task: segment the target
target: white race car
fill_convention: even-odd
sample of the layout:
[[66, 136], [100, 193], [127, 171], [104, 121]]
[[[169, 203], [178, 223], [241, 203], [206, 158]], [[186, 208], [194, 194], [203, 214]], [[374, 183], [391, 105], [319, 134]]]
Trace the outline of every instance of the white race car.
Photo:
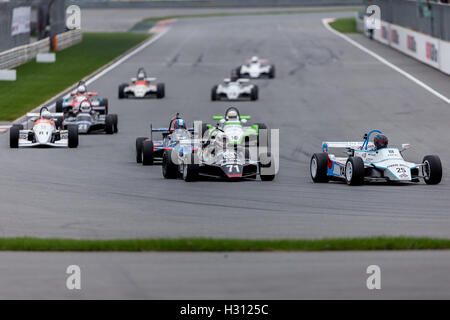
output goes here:
[[39, 113], [27, 113], [27, 123], [31, 121], [33, 125], [32, 129], [24, 130], [23, 126], [19, 124], [13, 125], [10, 129], [10, 148], [43, 146], [50, 147], [63, 147], [76, 148], [78, 145], [78, 128], [75, 126], [68, 126], [66, 130], [61, 130], [63, 119], [63, 113], [50, 113], [46, 107], [42, 107]]
[[119, 99], [128, 98], [146, 98], [154, 96], [159, 99], [163, 98], [165, 95], [165, 87], [164, 83], [157, 83], [155, 78], [147, 77], [145, 70], [142, 68], [140, 68], [137, 73], [137, 77], [131, 79], [132, 84], [130, 85], [125, 83], [120, 85], [118, 91], [118, 95]]
[[211, 95], [211, 101], [222, 100], [250, 100], [254, 101], [258, 99], [258, 89], [257, 85], [251, 84], [248, 79], [226, 78], [222, 84], [216, 85], [212, 88]]
[[263, 78], [261, 77], [275, 78], [275, 66], [267, 63], [269, 62], [264, 59], [260, 59], [255, 56], [248, 60], [247, 63], [236, 68], [236, 72], [238, 76], [244, 78], [244, 77], [249, 78]]
[[[440, 159], [437, 155], [428, 155], [424, 157], [422, 163], [414, 163], [406, 161], [402, 156], [402, 152], [411, 146], [408, 144], [403, 144], [401, 150], [387, 146], [388, 142], [387, 138], [378, 130], [373, 130], [364, 136], [364, 142], [323, 142], [322, 147], [323, 152], [314, 154], [311, 159], [310, 165], [310, 169], [312, 180], [318, 183], [333, 180], [345, 181], [350, 185], [359, 185], [365, 182], [419, 182], [421, 178], [428, 184], [439, 184], [442, 178], [442, 165]], [[346, 156], [340, 157], [329, 153], [330, 148], [346, 148]], [[374, 139], [373, 143], [369, 142], [370, 137], [373, 133], [377, 134]]]

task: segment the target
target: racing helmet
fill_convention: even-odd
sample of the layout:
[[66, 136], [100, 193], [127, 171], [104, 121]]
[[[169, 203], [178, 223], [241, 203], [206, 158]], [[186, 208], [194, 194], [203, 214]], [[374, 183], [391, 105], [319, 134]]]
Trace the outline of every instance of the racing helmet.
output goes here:
[[85, 94], [87, 90], [85, 85], [84, 84], [80, 84], [77, 89], [77, 93], [81, 94]]
[[174, 123], [174, 129], [186, 129], [185, 121], [182, 119], [176, 119]]
[[145, 69], [141, 68], [138, 70], [137, 79], [143, 81], [141, 80], [145, 80], [146, 76], [146, 74]]
[[237, 109], [235, 108], [231, 108], [229, 109], [228, 109], [225, 115], [225, 120], [228, 121], [239, 121], [239, 113]]
[[259, 59], [257, 56], [253, 56], [251, 59], [251, 63], [258, 63]]
[[385, 135], [379, 134], [374, 137], [374, 143], [375, 147], [377, 150], [381, 149], [389, 147], [388, 146], [388, 139]]
[[47, 110], [43, 110], [41, 113], [41, 118], [44, 119], [51, 120], [52, 118], [52, 114]]
[[80, 111], [83, 112], [90, 112], [92, 108], [90, 102], [86, 99], [87, 100], [83, 100], [80, 104]]
[[239, 77], [236, 71], [234, 69], [231, 73], [230, 81], [232, 82], [236, 82], [239, 78]]

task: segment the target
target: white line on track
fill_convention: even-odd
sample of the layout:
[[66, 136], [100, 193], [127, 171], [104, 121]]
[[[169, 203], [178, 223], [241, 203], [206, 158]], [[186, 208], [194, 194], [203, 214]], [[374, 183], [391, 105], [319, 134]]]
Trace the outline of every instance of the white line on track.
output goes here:
[[450, 104], [450, 99], [429, 86], [412, 75], [400, 68], [385, 59], [374, 52], [368, 49], [360, 44], [349, 37], [339, 32], [332, 28], [329, 23], [335, 20], [333, 19], [327, 18], [322, 20], [323, 25], [324, 23], [325, 28], [331, 32], [347, 41], [359, 49], [363, 51], [376, 59], [382, 63], [396, 71], [407, 78], [434, 95], [448, 104]]

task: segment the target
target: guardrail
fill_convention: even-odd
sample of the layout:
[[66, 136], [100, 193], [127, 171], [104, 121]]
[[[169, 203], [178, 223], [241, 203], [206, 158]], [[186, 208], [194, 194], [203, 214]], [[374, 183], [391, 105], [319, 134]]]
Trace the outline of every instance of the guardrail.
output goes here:
[[82, 40], [82, 34], [81, 30], [70, 30], [72, 31], [65, 32], [54, 36], [53, 41], [53, 50], [55, 51], [59, 51], [74, 45], [81, 42]]
[[37, 53], [42, 53], [49, 52], [50, 48], [50, 38], [46, 38], [28, 45], [23, 45], [0, 53], [0, 69], [10, 69], [18, 66], [31, 60], [36, 57]]

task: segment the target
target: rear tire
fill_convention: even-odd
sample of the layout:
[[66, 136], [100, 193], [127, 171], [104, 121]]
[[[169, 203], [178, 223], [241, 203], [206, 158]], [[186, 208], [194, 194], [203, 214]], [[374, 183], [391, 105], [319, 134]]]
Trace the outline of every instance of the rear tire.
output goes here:
[[315, 153], [312, 157], [310, 163], [310, 171], [313, 182], [318, 183], [325, 183], [329, 181], [329, 178], [327, 174], [328, 160], [328, 154], [326, 153]]
[[149, 165], [153, 165], [154, 155], [154, 148], [153, 141], [149, 140], [144, 140], [142, 144], [142, 164], [145, 166]]
[[163, 154], [162, 166], [162, 170], [163, 176], [166, 179], [173, 179], [177, 178], [178, 168], [178, 167], [172, 160], [172, 151], [170, 150], [165, 150]]
[[216, 101], [217, 99], [217, 90], [218, 86], [216, 84], [211, 90], [211, 99], [212, 101]]
[[164, 98], [165, 96], [165, 87], [164, 83], [158, 83], [157, 86], [157, 93], [156, 95], [158, 99]]
[[129, 84], [121, 84], [120, 86], [119, 84], [118, 93], [118, 98], [121, 99], [126, 98], [124, 90], [128, 85]]
[[68, 126], [68, 147], [71, 148], [77, 148], [79, 143], [78, 128], [76, 125], [72, 125]]
[[58, 99], [56, 102], [55, 107], [55, 112], [58, 113], [62, 113], [63, 111], [63, 101], [62, 99]]
[[137, 138], [136, 139], [136, 162], [138, 163], [142, 163], [142, 148], [143, 142], [148, 138], [144, 137], [139, 137]]
[[107, 114], [105, 118], [105, 133], [108, 134], [113, 134], [114, 132], [114, 116], [111, 114]]
[[346, 164], [345, 171], [345, 179], [348, 185], [359, 185], [363, 184], [364, 180], [364, 163], [361, 157], [349, 157]]
[[254, 101], [258, 99], [258, 86], [256, 85], [254, 85], [251, 91], [251, 100]]
[[273, 181], [275, 177], [275, 172], [265, 172], [262, 175], [262, 171], [267, 171], [268, 168], [275, 170], [275, 168], [271, 168], [272, 164], [272, 158], [270, 153], [267, 154], [264, 154], [260, 155], [260, 165], [259, 163], [260, 169], [260, 177], [262, 181]]
[[271, 65], [271, 67], [269, 73], [269, 78], [271, 79], [275, 78], [275, 65]]
[[19, 146], [19, 141], [20, 129], [18, 125], [13, 125], [10, 129], [10, 148], [18, 148]]
[[433, 185], [438, 184], [441, 182], [442, 178], [442, 164], [440, 159], [439, 156], [435, 155], [428, 155], [423, 158], [423, 175], [427, 177], [423, 179], [427, 185], [428, 184]]

